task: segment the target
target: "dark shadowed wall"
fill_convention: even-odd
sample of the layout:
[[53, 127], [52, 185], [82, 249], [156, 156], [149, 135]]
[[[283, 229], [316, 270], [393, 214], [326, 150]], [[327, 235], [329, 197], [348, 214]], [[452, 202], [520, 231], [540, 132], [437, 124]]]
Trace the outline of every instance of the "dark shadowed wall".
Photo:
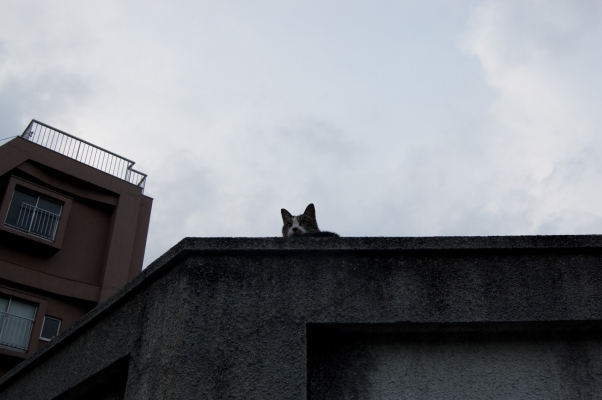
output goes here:
[[[545, 237], [373, 238], [243, 239], [184, 239], [109, 301], [100, 305], [64, 334], [9, 373], [0, 383], [0, 399], [52, 399], [85, 398], [92, 393], [104, 399], [194, 398], [287, 399], [364, 399], [379, 398], [446, 399], [484, 398], [548, 399], [601, 398], [602, 388], [602, 236], [553, 236]], [[102, 383], [110, 379], [120, 383], [110, 392]]]

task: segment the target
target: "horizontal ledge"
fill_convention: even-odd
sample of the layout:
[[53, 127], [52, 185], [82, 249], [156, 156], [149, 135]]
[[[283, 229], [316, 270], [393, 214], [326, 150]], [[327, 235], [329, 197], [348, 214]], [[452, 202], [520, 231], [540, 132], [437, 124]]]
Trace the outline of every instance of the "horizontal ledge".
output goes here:
[[100, 286], [95, 284], [75, 280], [51, 274], [11, 262], [11, 261], [0, 259], [0, 278], [30, 287], [73, 298], [95, 302], [98, 302], [100, 295]]
[[232, 251], [273, 251], [306, 250], [372, 251], [403, 250], [478, 250], [501, 249], [565, 249], [602, 248], [602, 235], [551, 235], [547, 236], [460, 236], [434, 237], [357, 237], [323, 238], [308, 237], [294, 238], [204, 238], [188, 237], [179, 242], [171, 251], [209, 251], [213, 252]]

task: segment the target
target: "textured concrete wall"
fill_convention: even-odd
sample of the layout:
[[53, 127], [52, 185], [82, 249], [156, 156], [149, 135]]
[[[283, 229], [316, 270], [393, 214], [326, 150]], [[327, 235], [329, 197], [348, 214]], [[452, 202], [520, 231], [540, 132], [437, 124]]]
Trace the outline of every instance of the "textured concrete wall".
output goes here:
[[598, 327], [575, 329], [574, 324], [494, 324], [479, 327], [467, 325], [444, 328], [432, 325], [417, 328], [412, 326], [381, 327], [351, 326], [312, 327], [308, 332], [308, 385], [311, 399], [476, 399], [599, 399], [602, 386], [602, 338]]
[[[430, 399], [465, 398], [602, 398], [602, 298], [602, 236], [555, 236], [551, 237], [429, 238], [311, 238], [294, 240], [274, 239], [185, 239], [149, 267], [129, 285], [0, 381], [0, 399], [62, 399], [89, 398], [108, 399], [277, 398], [281, 399], [404, 398]], [[109, 391], [103, 382], [117, 382], [116, 389]]]

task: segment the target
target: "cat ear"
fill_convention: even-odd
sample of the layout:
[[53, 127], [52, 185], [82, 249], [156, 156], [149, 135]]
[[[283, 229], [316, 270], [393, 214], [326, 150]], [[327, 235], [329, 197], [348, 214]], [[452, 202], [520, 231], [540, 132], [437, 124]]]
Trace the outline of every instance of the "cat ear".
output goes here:
[[294, 217], [285, 209], [281, 209], [281, 214], [284, 222], [285, 221], [288, 219], [292, 219]]
[[314, 203], [312, 203], [308, 205], [304, 212], [304, 215], [307, 215], [315, 219], [315, 208], [313, 204]]

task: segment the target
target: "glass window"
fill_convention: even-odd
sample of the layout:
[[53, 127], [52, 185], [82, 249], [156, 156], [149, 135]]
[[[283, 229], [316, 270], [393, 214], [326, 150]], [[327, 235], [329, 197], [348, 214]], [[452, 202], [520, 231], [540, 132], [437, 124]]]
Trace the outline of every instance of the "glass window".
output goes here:
[[22, 214], [22, 211], [20, 205], [24, 204], [29, 205], [34, 207], [37, 203], [37, 197], [21, 191], [19, 190], [15, 190], [7, 216], [5, 224], [13, 226], [26, 226], [28, 222], [28, 217]]
[[40, 197], [38, 201], [38, 203], [37, 207], [43, 210], [51, 212], [55, 214], [60, 215], [61, 210], [62, 206], [60, 203], [41, 197]]
[[8, 308], [8, 312], [13, 315], [33, 320], [35, 317], [37, 307], [31, 304], [25, 303], [11, 298], [10, 304]]
[[61, 320], [51, 317], [45, 316], [41, 334], [40, 338], [44, 340], [51, 340], [59, 334]]
[[8, 308], [8, 306], [9, 300], [6, 298], [0, 297], [0, 312], [6, 312]]
[[18, 187], [14, 192], [4, 225], [6, 225], [49, 240], [54, 240], [62, 208], [62, 203], [38, 195]]
[[33, 304], [28, 303], [11, 298], [0, 298], [0, 345], [23, 351], [27, 350], [34, 321], [37, 310], [37, 306]]

